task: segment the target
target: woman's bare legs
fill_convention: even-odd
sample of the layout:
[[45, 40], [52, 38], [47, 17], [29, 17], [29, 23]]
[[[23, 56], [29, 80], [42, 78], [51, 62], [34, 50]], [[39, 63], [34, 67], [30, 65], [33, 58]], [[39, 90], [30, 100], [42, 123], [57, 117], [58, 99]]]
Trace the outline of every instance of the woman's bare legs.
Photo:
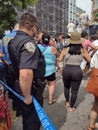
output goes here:
[[56, 80], [52, 81], [47, 81], [49, 88], [49, 97], [48, 101], [49, 99], [48, 103], [51, 104], [55, 101], [53, 101], [53, 97], [55, 90], [56, 84]]
[[96, 121], [98, 114], [98, 98], [95, 98], [94, 104], [91, 110], [90, 115], [90, 125], [88, 125], [92, 128], [95, 128]]

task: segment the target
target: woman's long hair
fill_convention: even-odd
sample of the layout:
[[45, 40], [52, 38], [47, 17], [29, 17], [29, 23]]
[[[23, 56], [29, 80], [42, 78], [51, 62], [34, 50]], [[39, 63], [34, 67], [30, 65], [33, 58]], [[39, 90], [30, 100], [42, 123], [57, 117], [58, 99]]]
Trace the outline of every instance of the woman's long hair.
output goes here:
[[46, 33], [45, 32], [42, 36], [42, 43], [45, 44], [49, 44], [50, 40], [50, 35], [49, 35]]
[[75, 44], [77, 45], [73, 44], [69, 44], [69, 52], [68, 53], [72, 55], [80, 55], [81, 54], [82, 44]]

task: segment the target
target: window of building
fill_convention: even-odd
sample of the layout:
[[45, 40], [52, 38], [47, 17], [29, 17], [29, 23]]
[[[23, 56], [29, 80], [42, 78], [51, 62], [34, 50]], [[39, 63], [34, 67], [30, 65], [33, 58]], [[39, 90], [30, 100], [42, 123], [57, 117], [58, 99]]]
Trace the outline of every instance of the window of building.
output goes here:
[[58, 30], [58, 32], [62, 33], [62, 29], [59, 25]]
[[51, 25], [49, 25], [49, 31], [53, 31], [53, 26]]
[[53, 16], [49, 15], [49, 21], [53, 21]]
[[47, 14], [43, 14], [43, 19], [47, 19], [48, 15], [47, 17]]
[[55, 1], [56, 5], [58, 5], [58, 0]]
[[49, 13], [53, 13], [54, 11], [54, 10], [53, 6], [50, 6], [49, 9]]
[[59, 12], [57, 8], [55, 10], [55, 16], [57, 16], [58, 18]]
[[54, 4], [55, 4], [55, 0], [50, 1]]
[[28, 9], [28, 12], [33, 13], [33, 10], [30, 6]]
[[49, 24], [45, 23], [44, 24], [43, 26], [44, 30], [47, 30], [47, 25]]
[[40, 7], [43, 6], [43, 3], [39, 3], [35, 6], [38, 8], [42, 8]]
[[22, 8], [18, 8], [18, 11], [21, 12], [24, 10]]
[[62, 1], [59, 3], [61, 9], [62, 7], [63, 9], [63, 2]]
[[63, 17], [63, 11], [62, 10], [58, 11], [60, 12], [60, 17]]
[[36, 13], [37, 17], [41, 18], [41, 14], [42, 13], [38, 12]]

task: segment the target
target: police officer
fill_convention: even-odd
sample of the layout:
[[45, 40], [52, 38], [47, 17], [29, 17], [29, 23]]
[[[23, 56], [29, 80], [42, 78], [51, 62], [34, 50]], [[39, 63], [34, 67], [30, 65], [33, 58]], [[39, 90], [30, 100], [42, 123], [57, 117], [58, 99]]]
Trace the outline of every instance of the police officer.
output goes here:
[[[18, 93], [23, 95], [24, 97], [24, 102], [20, 101], [20, 106], [22, 111], [23, 123], [23, 130], [39, 130], [40, 128], [40, 122], [37, 115], [32, 99], [32, 94], [34, 95], [41, 105], [42, 105], [43, 101], [42, 95], [43, 91], [43, 87], [42, 86], [38, 85], [38, 87], [36, 84], [35, 73], [38, 68], [39, 56], [39, 52], [38, 48], [34, 43], [33, 38], [35, 35], [37, 31], [37, 18], [32, 15], [28, 13], [26, 13], [21, 16], [21, 17], [19, 25], [19, 30], [14, 38], [9, 44], [8, 48], [10, 57], [15, 71], [16, 79], [17, 79], [16, 86]], [[42, 91], [39, 90], [41, 90], [41, 86], [42, 87]], [[42, 77], [43, 79], [45, 78], [43, 77]], [[36, 74], [39, 75], [41, 74]], [[18, 88], [19, 86], [19, 90]]]

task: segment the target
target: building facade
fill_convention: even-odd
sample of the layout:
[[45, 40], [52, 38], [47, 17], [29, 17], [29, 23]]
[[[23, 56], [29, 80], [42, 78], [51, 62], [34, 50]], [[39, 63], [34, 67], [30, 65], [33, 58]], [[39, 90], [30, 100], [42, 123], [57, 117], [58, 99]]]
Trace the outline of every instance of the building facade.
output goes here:
[[[44, 31], [51, 33], [49, 34], [53, 34], [64, 33], [64, 35], [67, 31], [68, 18], [69, 4], [69, 0], [39, 0], [39, 1], [36, 5], [28, 6], [28, 9], [25, 11], [27, 11], [34, 14], [37, 17], [38, 21], [39, 28]], [[19, 18], [22, 14], [22, 13], [26, 12], [21, 9], [18, 9]]]
[[69, 14], [68, 21], [69, 23], [71, 19], [73, 21], [76, 22], [76, 0], [69, 0]]

